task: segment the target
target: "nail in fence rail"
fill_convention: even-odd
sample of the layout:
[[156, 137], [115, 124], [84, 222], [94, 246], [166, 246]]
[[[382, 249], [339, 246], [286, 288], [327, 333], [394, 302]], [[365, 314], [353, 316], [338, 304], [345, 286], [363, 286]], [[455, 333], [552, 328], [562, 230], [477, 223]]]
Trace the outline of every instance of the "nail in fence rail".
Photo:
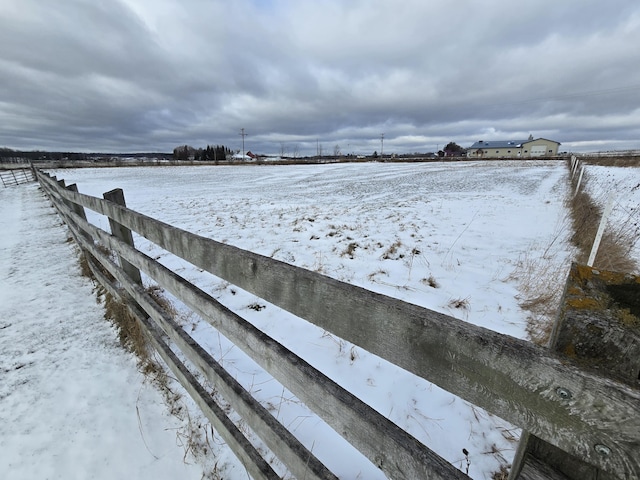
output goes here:
[[[59, 190], [46, 175], [39, 174], [41, 185], [48, 185], [57, 201], [68, 200], [103, 214], [199, 267], [231, 282], [321, 327], [378, 355], [523, 428], [544, 441], [618, 478], [635, 478], [640, 471], [638, 453], [640, 442], [640, 395], [637, 384], [629, 385], [608, 377], [607, 372], [592, 372], [572, 361], [524, 341], [495, 333], [431, 311], [390, 298], [181, 230], [109, 202], [65, 190]], [[427, 449], [413, 474], [397, 462], [396, 451], [377, 444], [377, 439], [386, 440], [388, 432], [369, 441], [376, 425], [360, 425], [367, 418], [360, 416], [358, 433], [341, 426], [353, 426], [358, 417], [344, 419], [339, 416], [349, 414], [349, 402], [340, 402], [341, 395], [350, 394], [338, 391], [329, 399], [336, 403], [328, 407], [329, 396], [312, 379], [306, 384], [295, 384], [301, 376], [295, 369], [296, 359], [283, 363], [275, 354], [281, 346], [260, 332], [252, 332], [245, 322], [173, 273], [167, 272], [140, 253], [124, 248], [111, 238], [107, 243], [139, 268], [146, 268], [162, 280], [158, 282], [235, 341], [350, 441], [392, 478], [457, 478], [447, 473], [441, 459]], [[605, 458], [592, 446], [602, 444], [611, 448], [611, 455]], [[80, 222], [94, 237], [103, 239], [99, 229]], [[561, 394], [564, 390], [572, 392], [571, 399]], [[402, 440], [394, 444], [402, 451]], [[310, 387], [316, 388], [313, 395], [308, 394]], [[393, 469], [394, 461], [403, 468]]]

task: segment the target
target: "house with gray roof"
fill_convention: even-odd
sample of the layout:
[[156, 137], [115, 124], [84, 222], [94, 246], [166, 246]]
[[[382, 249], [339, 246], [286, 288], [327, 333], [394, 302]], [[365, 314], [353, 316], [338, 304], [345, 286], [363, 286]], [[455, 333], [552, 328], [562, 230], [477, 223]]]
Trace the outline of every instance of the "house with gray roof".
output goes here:
[[472, 158], [522, 158], [551, 157], [557, 155], [560, 143], [552, 140], [541, 138], [534, 139], [531, 135], [529, 139], [523, 140], [477, 141], [471, 147], [467, 149], [467, 157]]

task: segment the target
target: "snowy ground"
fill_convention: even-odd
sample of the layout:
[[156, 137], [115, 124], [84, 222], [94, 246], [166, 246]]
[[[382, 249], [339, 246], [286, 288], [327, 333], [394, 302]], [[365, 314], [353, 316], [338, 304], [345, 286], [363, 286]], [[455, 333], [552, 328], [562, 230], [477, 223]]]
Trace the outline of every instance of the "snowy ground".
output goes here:
[[184, 450], [175, 443], [180, 422], [167, 413], [161, 394], [138, 373], [135, 359], [120, 348], [114, 329], [104, 320], [102, 306], [97, 304], [89, 280], [80, 276], [76, 249], [68, 240], [67, 229], [34, 184], [0, 190], [0, 401], [0, 478], [5, 480], [58, 479], [108, 479], [125, 478], [148, 479], [201, 479], [202, 466], [183, 463]]
[[[570, 233], [563, 202], [567, 193], [567, 168], [563, 162], [511, 162], [506, 161], [415, 164], [357, 164], [289, 166], [172, 167], [66, 170], [51, 172], [69, 183], [77, 182], [80, 192], [98, 196], [114, 188], [123, 188], [130, 208], [188, 230], [468, 321], [515, 337], [526, 338], [526, 315], [517, 302], [522, 289], [514, 273], [524, 265], [553, 264], [561, 289], [572, 253], [565, 240]], [[513, 456], [519, 430], [471, 405], [337, 338], [171, 256], [143, 238], [136, 238], [137, 246], [179, 272], [344, 386], [458, 467], [475, 478], [486, 479]], [[199, 318], [178, 306], [184, 328], [218, 359], [340, 478], [382, 479], [379, 471], [358, 455], [292, 395]], [[94, 214], [89, 220], [108, 230], [106, 219]], [[29, 284], [38, 286], [44, 282], [36, 278]], [[462, 452], [463, 448], [469, 451], [468, 463]], [[246, 478], [244, 473], [226, 478]], [[221, 463], [232, 465], [224, 456]], [[254, 310], [256, 304], [267, 308]]]

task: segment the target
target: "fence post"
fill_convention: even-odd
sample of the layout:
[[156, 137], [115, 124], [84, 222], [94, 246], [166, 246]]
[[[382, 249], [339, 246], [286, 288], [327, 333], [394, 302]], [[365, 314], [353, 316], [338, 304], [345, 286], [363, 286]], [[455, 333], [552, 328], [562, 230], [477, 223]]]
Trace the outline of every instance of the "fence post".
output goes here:
[[[133, 237], [131, 231], [127, 228], [109, 217], [109, 222], [112, 234], [132, 247], [134, 246]], [[132, 280], [138, 284], [142, 284], [140, 270], [121, 257], [119, 257], [120, 264], [123, 269]], [[104, 199], [125, 207], [126, 205], [123, 189], [115, 189], [103, 194]]]
[[[640, 277], [628, 274], [595, 270], [593, 267], [573, 264], [570, 272], [558, 316], [549, 341], [549, 348], [562, 356], [569, 358], [586, 371], [593, 371], [639, 389], [640, 371]], [[627, 466], [628, 471], [605, 472], [543, 441], [527, 432], [523, 432], [509, 478], [515, 480], [559, 479], [572, 480], [607, 480], [633, 478], [640, 470], [640, 454], [625, 457], [623, 462], [615, 462]], [[604, 457], [625, 455], [603, 443], [591, 445], [592, 453]], [[557, 394], [570, 399], [573, 393], [558, 385]], [[593, 412], [596, 419], [599, 413]], [[607, 421], [604, 415], [601, 421]]]
[[[76, 214], [86, 221], [87, 219], [84, 207], [75, 203], [72, 203], [72, 208], [75, 214]], [[74, 183], [66, 187], [67, 189], [68, 190], [73, 192], [78, 193], [78, 189], [77, 184]]]
[[579, 192], [579, 191], [583, 177], [585, 171], [585, 167], [583, 166], [580, 171], [576, 187], [574, 194], [574, 198]]
[[610, 214], [612, 210], [615, 199], [615, 194], [611, 193], [602, 216], [596, 236], [593, 243], [589, 258], [587, 264], [589, 266], [593, 266], [597, 252], [599, 248], [602, 237]]
[[[75, 210], [74, 205], [72, 202], [63, 199], [62, 201], [67, 207], [68, 209], [73, 211]], [[60, 179], [62, 180], [56, 180], [57, 184], [63, 189], [66, 189], [66, 184], [64, 179]], [[65, 215], [61, 212], [63, 219], [65, 218]]]

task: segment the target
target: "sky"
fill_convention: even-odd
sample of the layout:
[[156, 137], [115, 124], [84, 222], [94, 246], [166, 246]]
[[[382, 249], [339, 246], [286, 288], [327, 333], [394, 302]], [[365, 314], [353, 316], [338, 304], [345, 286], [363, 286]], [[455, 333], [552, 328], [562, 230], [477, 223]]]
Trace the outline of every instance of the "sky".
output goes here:
[[0, 0], [0, 147], [85, 152], [167, 152], [180, 145], [203, 146], [221, 144], [240, 151], [244, 132], [245, 149], [264, 154], [306, 155], [342, 153], [407, 153], [436, 151], [452, 140], [465, 148], [476, 141], [525, 139], [530, 135], [561, 141], [560, 151], [640, 150], [640, 4], [635, 0], [524, 0], [520, 1], [422, 0], [233, 0]]

